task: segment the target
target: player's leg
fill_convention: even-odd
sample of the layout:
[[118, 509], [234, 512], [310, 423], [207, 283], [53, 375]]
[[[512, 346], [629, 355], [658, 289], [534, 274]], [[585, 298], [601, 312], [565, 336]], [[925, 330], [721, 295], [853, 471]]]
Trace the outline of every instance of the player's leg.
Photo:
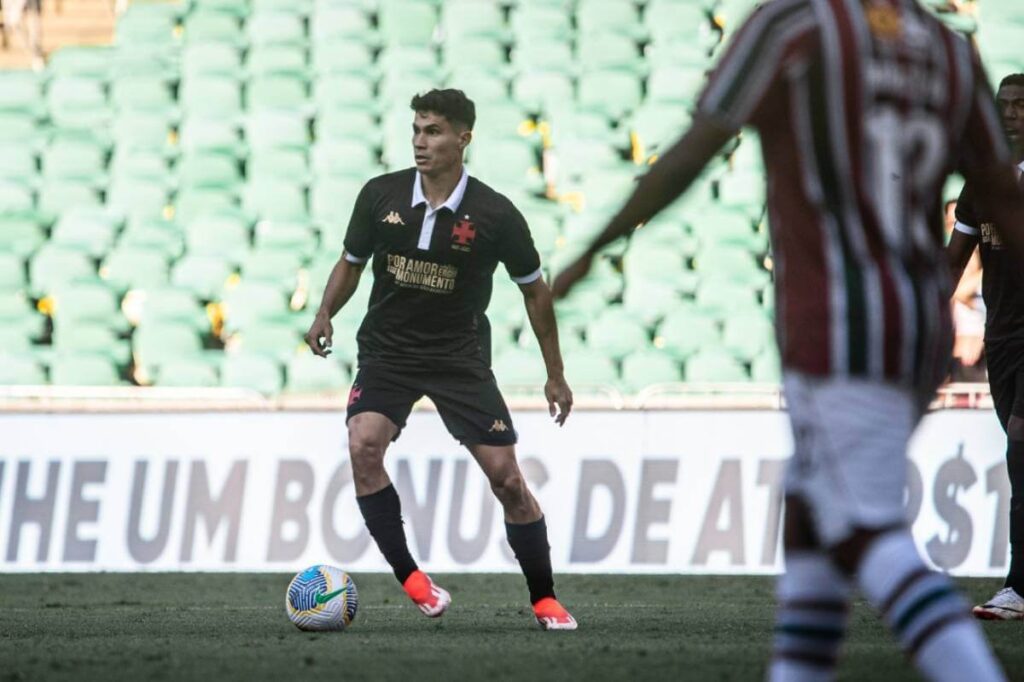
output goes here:
[[419, 569], [409, 550], [403, 524], [400, 499], [383, 465], [384, 458], [388, 445], [398, 437], [419, 394], [396, 376], [378, 371], [360, 369], [350, 394], [348, 413], [349, 448], [358, 504], [368, 530], [405, 591], [422, 612], [431, 617], [441, 616], [450, 604], [450, 596], [436, 585]]
[[1024, 620], [1024, 373], [1018, 370], [1006, 371], [998, 355], [994, 355], [990, 377], [990, 386], [996, 411], [1007, 435], [1006, 461], [1011, 493], [1009, 516], [1010, 563], [1004, 587], [985, 603], [974, 607], [973, 612], [976, 618], [987, 620]]
[[821, 543], [830, 549], [835, 564], [847, 575], [855, 576], [856, 584], [880, 614], [927, 680], [1000, 680], [1004, 678], [979, 627], [968, 616], [966, 605], [947, 576], [930, 570], [919, 555], [905, 520], [906, 446], [919, 418], [918, 401], [908, 392], [889, 385], [867, 381], [817, 380], [796, 376], [786, 376], [787, 399], [798, 443], [802, 432], [811, 431], [812, 446], [807, 461], [790, 463], [799, 470], [800, 490]]

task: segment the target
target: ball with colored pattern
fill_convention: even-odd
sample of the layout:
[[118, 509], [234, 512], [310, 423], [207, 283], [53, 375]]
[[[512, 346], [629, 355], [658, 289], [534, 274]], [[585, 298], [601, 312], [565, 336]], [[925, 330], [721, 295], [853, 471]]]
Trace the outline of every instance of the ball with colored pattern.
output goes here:
[[299, 629], [309, 631], [340, 631], [349, 626], [355, 617], [358, 605], [358, 595], [354, 581], [347, 573], [336, 567], [325, 565], [314, 565], [296, 575], [289, 584], [286, 595], [286, 610], [289, 618]]

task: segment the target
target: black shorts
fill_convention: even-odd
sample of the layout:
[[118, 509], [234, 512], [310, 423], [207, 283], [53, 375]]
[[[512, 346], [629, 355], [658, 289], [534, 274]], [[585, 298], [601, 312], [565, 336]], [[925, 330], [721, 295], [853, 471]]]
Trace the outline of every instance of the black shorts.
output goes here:
[[1011, 415], [1024, 418], [1024, 354], [1017, 352], [1000, 352], [993, 349], [986, 349], [990, 389], [995, 410], [1005, 432]]
[[516, 444], [517, 437], [509, 411], [499, 390], [492, 372], [488, 369], [462, 369], [431, 372], [412, 372], [390, 368], [371, 366], [359, 368], [348, 401], [347, 419], [364, 412], [382, 413], [398, 427], [397, 439], [405, 425], [414, 403], [425, 395], [433, 402], [450, 434], [465, 446], [476, 444], [502, 446]]

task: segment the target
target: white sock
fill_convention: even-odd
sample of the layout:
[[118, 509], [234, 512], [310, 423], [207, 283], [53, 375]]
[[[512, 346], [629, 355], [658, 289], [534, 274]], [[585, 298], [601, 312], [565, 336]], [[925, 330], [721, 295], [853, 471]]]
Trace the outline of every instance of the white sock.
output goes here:
[[773, 647], [773, 658], [768, 671], [768, 679], [772, 682], [826, 682], [834, 679], [837, 660], [846, 628], [848, 599], [850, 591], [849, 581], [834, 566], [825, 553], [812, 551], [789, 551], [786, 556], [786, 572], [779, 577], [777, 585], [778, 606]]
[[858, 585], [926, 677], [937, 682], [971, 680], [975, 682], [1005, 680], [979, 626], [969, 618], [967, 606], [947, 576], [928, 569], [920, 557], [908, 531], [901, 530], [889, 533], [875, 540], [865, 554], [858, 572]]

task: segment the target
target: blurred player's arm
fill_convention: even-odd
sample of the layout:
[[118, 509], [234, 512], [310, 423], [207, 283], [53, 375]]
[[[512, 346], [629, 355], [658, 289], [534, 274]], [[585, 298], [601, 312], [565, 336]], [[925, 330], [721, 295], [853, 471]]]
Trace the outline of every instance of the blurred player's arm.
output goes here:
[[698, 114], [691, 127], [676, 144], [667, 151], [638, 182], [636, 188], [623, 207], [581, 256], [555, 279], [553, 289], [556, 297], [561, 297], [589, 271], [594, 256], [604, 247], [630, 232], [639, 225], [648, 221], [686, 191], [708, 163], [737, 132], [733, 129], [723, 126], [709, 118]]
[[966, 267], [977, 246], [978, 240], [977, 236], [967, 234], [958, 230], [954, 230], [947, 246], [947, 254], [951, 276], [955, 291], [954, 298], [959, 294], [961, 281]]
[[349, 300], [357, 288], [360, 277], [365, 267], [365, 263], [353, 263], [344, 254], [335, 265], [328, 280], [320, 305], [310, 329], [305, 336], [305, 340], [315, 355], [325, 357], [329, 354], [333, 335], [333, 328], [331, 320]]
[[531, 326], [540, 346], [548, 377], [545, 387], [545, 396], [549, 404], [549, 411], [560, 426], [564, 424], [572, 408], [573, 396], [564, 376], [564, 366], [560, 350], [557, 326], [551, 291], [542, 278], [538, 278], [531, 282], [519, 285], [523, 295], [526, 309]]

